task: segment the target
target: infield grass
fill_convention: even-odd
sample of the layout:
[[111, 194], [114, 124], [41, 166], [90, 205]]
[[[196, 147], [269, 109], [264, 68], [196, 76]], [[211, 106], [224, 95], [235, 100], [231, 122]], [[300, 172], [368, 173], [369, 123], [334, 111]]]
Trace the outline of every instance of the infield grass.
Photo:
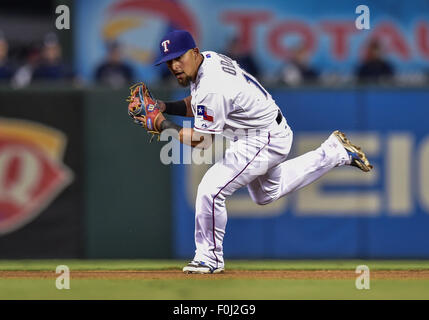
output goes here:
[[0, 299], [17, 299], [21, 300], [34, 299], [103, 300], [138, 300], [232, 300], [277, 300], [302, 299], [306, 300], [319, 299], [334, 299], [338, 300], [347, 299], [429, 299], [429, 280], [372, 280], [370, 290], [356, 290], [353, 280], [230, 280], [108, 280], [71, 280], [70, 290], [58, 290], [55, 286], [55, 280], [27, 279], [0, 279], [1, 290]]
[[[226, 263], [226, 270], [354, 270], [359, 265], [366, 265], [372, 270], [429, 270], [429, 260], [228, 260]], [[175, 270], [180, 270], [189, 262], [182, 260], [30, 260], [25, 259], [21, 260], [0, 260], [0, 271], [53, 271], [59, 265], [66, 265], [72, 270], [78, 271], [93, 270]]]
[[[55, 278], [4, 278], [0, 276], [0, 299], [68, 299], [72, 300], [101, 299], [106, 300], [117, 299], [168, 300], [227, 300], [244, 299], [258, 300], [271, 299], [276, 300], [301, 299], [429, 299], [429, 279], [414, 280], [382, 279], [371, 280], [369, 290], [356, 290], [355, 279], [325, 279], [321, 280], [305, 279], [218, 279], [203, 278], [175, 279], [74, 279], [71, 275], [70, 290], [58, 290], [55, 286]], [[67, 265], [71, 272], [90, 270], [99, 271], [128, 270], [180, 270], [186, 261], [168, 260], [157, 261], [153, 260], [17, 260], [11, 261], [1, 260], [0, 265], [0, 272], [5, 271], [55, 271], [57, 265]], [[355, 270], [357, 265], [366, 264], [371, 270], [429, 270], [429, 261], [371, 261], [357, 260], [335, 261], [277, 261], [229, 261], [226, 270]]]

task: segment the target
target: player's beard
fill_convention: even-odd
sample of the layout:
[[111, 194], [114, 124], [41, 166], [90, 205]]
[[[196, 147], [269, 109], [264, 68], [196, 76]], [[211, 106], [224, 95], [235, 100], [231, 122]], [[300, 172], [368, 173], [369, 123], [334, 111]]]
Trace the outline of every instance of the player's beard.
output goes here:
[[190, 76], [186, 76], [185, 78], [178, 78], [177, 80], [180, 86], [184, 87], [188, 87], [192, 79]]

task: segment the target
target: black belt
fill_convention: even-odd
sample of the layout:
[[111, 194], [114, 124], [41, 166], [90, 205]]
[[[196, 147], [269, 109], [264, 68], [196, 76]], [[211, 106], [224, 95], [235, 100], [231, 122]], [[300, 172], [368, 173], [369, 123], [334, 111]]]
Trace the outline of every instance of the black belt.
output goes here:
[[278, 116], [277, 114], [276, 120], [277, 124], [280, 124], [283, 118], [283, 116], [279, 108], [278, 112]]

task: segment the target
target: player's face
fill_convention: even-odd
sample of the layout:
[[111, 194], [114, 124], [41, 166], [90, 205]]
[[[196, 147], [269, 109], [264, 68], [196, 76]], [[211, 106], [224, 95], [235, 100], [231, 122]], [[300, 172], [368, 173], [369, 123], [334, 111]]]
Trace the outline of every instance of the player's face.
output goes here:
[[198, 49], [192, 49], [175, 59], [168, 61], [167, 65], [169, 69], [176, 78], [178, 82], [181, 86], [186, 87], [190, 84], [191, 81], [195, 80], [198, 70], [199, 65], [198, 61], [199, 53]]

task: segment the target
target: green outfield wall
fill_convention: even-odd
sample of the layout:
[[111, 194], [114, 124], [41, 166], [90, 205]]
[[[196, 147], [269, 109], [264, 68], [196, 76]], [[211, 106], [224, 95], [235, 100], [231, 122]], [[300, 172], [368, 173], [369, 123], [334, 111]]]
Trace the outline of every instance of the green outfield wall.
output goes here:
[[[171, 257], [172, 230], [171, 219], [170, 168], [161, 164], [159, 160], [159, 152], [162, 145], [154, 142], [149, 145], [149, 136], [140, 128], [131, 122], [126, 111], [126, 98], [129, 93], [128, 89], [115, 90], [96, 88], [82, 90], [59, 87], [42, 87], [23, 90], [0, 89], [0, 163], [0, 258], [166, 258]], [[170, 93], [157, 91], [158, 95], [166, 97]]]
[[101, 89], [85, 92], [85, 123], [86, 139], [85, 143], [86, 165], [86, 226], [87, 230], [86, 247], [86, 257], [91, 258], [122, 258], [131, 257], [135, 258], [150, 257], [156, 258], [169, 257], [171, 252], [171, 221], [170, 168], [161, 164], [159, 157], [161, 144], [155, 142], [149, 143], [150, 136], [131, 122], [125, 108], [125, 97], [129, 94], [128, 90], [107, 91]]

